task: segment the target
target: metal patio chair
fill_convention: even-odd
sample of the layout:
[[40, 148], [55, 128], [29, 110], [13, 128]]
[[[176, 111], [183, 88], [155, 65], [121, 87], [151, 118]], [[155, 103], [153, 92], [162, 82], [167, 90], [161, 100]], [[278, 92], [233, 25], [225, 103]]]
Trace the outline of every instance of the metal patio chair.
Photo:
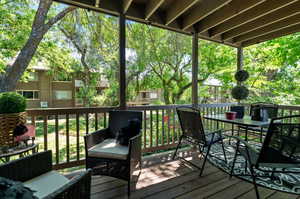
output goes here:
[[294, 116], [288, 116], [276, 118], [273, 118], [270, 123], [266, 137], [260, 151], [256, 149], [251, 145], [238, 137], [233, 137], [237, 140], [236, 149], [236, 153], [235, 153], [231, 170], [230, 176], [234, 175], [234, 168], [238, 154], [244, 157], [246, 162], [245, 166], [245, 170], [249, 168], [256, 194], [257, 198], [259, 198], [259, 193], [257, 188], [256, 179], [258, 176], [253, 168], [262, 171], [268, 174], [267, 177], [273, 178], [275, 173], [299, 173], [286, 169], [299, 168], [300, 166], [300, 115], [296, 115]]
[[212, 132], [208, 132], [204, 130], [199, 110], [194, 108], [188, 107], [180, 107], [182, 108], [177, 108], [177, 112], [182, 130], [182, 134], [179, 140], [179, 142], [173, 155], [173, 159], [175, 159], [178, 150], [183, 140], [183, 139], [189, 143], [194, 144], [199, 146], [200, 153], [205, 153], [204, 149], [207, 148], [202, 167], [200, 167], [189, 161], [188, 161], [182, 157], [179, 157], [183, 160], [191, 164], [200, 170], [200, 176], [202, 175], [205, 165], [208, 156], [212, 145], [217, 143], [221, 144], [223, 151], [225, 162], [227, 162], [224, 146], [223, 140], [224, 138], [221, 133], [223, 131], [219, 130]]
[[[260, 102], [257, 102], [250, 105], [250, 116], [253, 116], [254, 113], [253, 113], [255, 109], [262, 109], [266, 110], [268, 118], [266, 119], [272, 119], [277, 117], [278, 113], [278, 105], [276, 104]], [[260, 136], [260, 141], [262, 144], [263, 140], [263, 136], [267, 133], [268, 129], [267, 127], [249, 127], [247, 130], [247, 131], [258, 134], [259, 132]], [[240, 130], [246, 130], [245, 128], [244, 126], [238, 126], [238, 134], [239, 136]]]

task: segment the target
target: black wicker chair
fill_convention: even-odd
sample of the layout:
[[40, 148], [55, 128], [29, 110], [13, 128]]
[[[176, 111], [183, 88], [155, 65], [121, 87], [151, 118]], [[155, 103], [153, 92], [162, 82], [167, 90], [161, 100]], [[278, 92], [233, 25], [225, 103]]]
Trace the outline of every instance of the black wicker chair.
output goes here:
[[[137, 119], [142, 123], [142, 112], [138, 111], [109, 111], [109, 124], [108, 128], [100, 130], [85, 136], [84, 138], [85, 142], [86, 158], [86, 168], [90, 168], [93, 169], [93, 175], [104, 175], [114, 177], [128, 181], [128, 195], [130, 195], [131, 185], [135, 176], [133, 176], [133, 173], [138, 167], [141, 171], [141, 127], [136, 131], [140, 132], [135, 136], [130, 139], [128, 146], [122, 146], [119, 144], [117, 144], [117, 140], [118, 133], [123, 127], [127, 126], [130, 120]], [[101, 151], [97, 153], [93, 153], [94, 147], [103, 147], [102, 145], [109, 142], [114, 143], [111, 148], [108, 149], [111, 151]], [[114, 155], [112, 151], [116, 149], [115, 148], [120, 148]]]
[[[255, 108], [256, 109], [262, 109], [266, 110], [268, 118], [268, 119], [272, 119], [277, 117], [278, 113], [278, 105], [270, 103], [258, 102], [257, 102], [250, 105], [250, 116], [253, 116]], [[255, 134], [259, 133], [260, 137], [260, 142], [263, 142], [263, 137], [267, 132], [268, 128], [266, 127], [247, 127], [247, 129], [243, 126], [238, 126], [238, 134], [239, 134], [241, 130], [248, 131]]]
[[247, 164], [245, 170], [248, 166], [252, 178], [256, 193], [257, 198], [259, 198], [259, 195], [256, 182], [256, 178], [260, 176], [255, 173], [254, 168], [264, 172], [272, 179], [275, 173], [293, 173], [293, 171], [286, 169], [299, 168], [300, 166], [300, 115], [293, 116], [289, 116], [276, 118], [272, 119], [268, 129], [268, 131], [262, 147], [260, 151], [254, 148], [248, 143], [238, 137], [233, 137], [237, 139], [236, 152], [233, 161], [230, 176], [234, 175], [234, 168], [238, 154], [245, 158]]
[[179, 157], [183, 160], [191, 164], [200, 170], [200, 176], [202, 175], [205, 165], [208, 156], [212, 145], [217, 143], [221, 143], [223, 151], [225, 162], [227, 162], [224, 146], [223, 141], [224, 138], [221, 133], [223, 131], [219, 130], [212, 132], [206, 132], [203, 127], [202, 120], [200, 115], [200, 111], [197, 109], [189, 107], [180, 107], [182, 108], [177, 108], [177, 112], [179, 119], [182, 131], [182, 134], [179, 140], [179, 142], [175, 151], [173, 155], [173, 159], [175, 159], [178, 149], [184, 139], [186, 141], [191, 144], [194, 144], [200, 147], [199, 148], [200, 153], [203, 153], [205, 148], [207, 147], [207, 149], [202, 166], [203, 167], [200, 167], [187, 160], [182, 157]]
[[[47, 151], [38, 153], [15, 160], [2, 165], [0, 165], [0, 176], [7, 178], [12, 180], [19, 181], [26, 183], [27, 181], [42, 175], [48, 172], [52, 171], [52, 155], [51, 151]], [[44, 198], [47, 199], [80, 199], [85, 198], [90, 199], [91, 181], [91, 170], [86, 170], [88, 171], [83, 172], [69, 180], [69, 182], [65, 184], [61, 187], [52, 192]], [[44, 187], [48, 187], [48, 183], [45, 183]]]

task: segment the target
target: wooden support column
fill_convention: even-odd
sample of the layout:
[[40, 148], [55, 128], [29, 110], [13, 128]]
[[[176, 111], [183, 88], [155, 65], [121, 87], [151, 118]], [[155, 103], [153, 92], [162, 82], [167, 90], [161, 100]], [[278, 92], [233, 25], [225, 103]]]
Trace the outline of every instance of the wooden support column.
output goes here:
[[120, 109], [126, 109], [126, 19], [124, 14], [120, 14], [119, 19], [119, 105]]
[[199, 65], [198, 61], [198, 33], [194, 33], [193, 35], [192, 48], [192, 104], [195, 108], [198, 104], [198, 69]]
[[238, 47], [237, 50], [237, 71], [244, 69], [243, 68], [243, 48], [242, 47]]
[[[243, 49], [242, 47], [238, 47], [237, 50], [237, 71], [242, 70], [243, 68]], [[241, 82], [237, 82], [238, 85], [241, 85]]]

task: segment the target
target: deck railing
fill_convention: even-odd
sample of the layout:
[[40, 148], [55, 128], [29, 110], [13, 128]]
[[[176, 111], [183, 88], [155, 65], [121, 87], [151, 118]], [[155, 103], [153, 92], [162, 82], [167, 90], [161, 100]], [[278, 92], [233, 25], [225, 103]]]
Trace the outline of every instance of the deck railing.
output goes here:
[[[96, 130], [104, 128], [108, 126], [108, 112], [117, 108], [115, 107], [95, 107], [91, 108], [66, 108], [44, 109], [33, 109], [27, 110], [29, 118], [28, 122], [30, 122], [36, 126], [36, 140], [40, 145], [40, 151], [49, 149], [53, 151], [53, 161], [57, 169], [76, 166], [84, 164], [84, 147], [83, 136]], [[143, 125], [142, 148], [144, 153], [146, 153], [169, 149], [175, 147], [181, 133], [179, 123], [176, 112], [176, 107], [183, 105], [169, 105], [167, 106], [137, 106], [127, 108], [130, 110], [139, 110], [143, 112]], [[202, 115], [223, 113], [229, 109], [232, 103], [225, 103], [221, 104], [199, 104]], [[300, 107], [296, 106], [280, 106], [279, 115], [300, 114]], [[204, 121], [206, 129], [216, 129], [217, 123], [213, 121]], [[219, 127], [225, 127], [224, 124], [219, 124]]]

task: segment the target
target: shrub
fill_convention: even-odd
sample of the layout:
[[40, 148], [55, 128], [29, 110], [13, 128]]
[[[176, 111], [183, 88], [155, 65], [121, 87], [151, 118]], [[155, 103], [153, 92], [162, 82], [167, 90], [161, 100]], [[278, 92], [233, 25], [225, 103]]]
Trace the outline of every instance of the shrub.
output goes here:
[[246, 81], [249, 77], [249, 73], [245, 70], [239, 70], [239, 71], [235, 73], [235, 79], [240, 82]]
[[236, 86], [232, 89], [231, 93], [233, 98], [237, 100], [242, 100], [247, 98], [249, 94], [249, 90], [244, 86]]
[[26, 99], [21, 95], [17, 93], [13, 92], [6, 92], [0, 94], [0, 114], [7, 113], [15, 113], [24, 112], [26, 108]]

